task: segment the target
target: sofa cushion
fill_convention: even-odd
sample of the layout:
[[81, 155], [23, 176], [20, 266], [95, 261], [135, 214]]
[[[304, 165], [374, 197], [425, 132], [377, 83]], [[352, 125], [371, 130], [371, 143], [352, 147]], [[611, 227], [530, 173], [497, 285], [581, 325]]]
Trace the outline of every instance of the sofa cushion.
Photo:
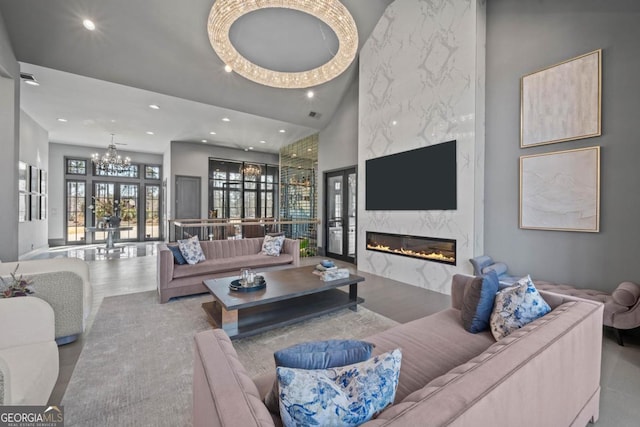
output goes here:
[[246, 267], [254, 269], [291, 263], [293, 262], [293, 256], [289, 254], [283, 254], [278, 257], [274, 257], [258, 254], [239, 256], [231, 258], [209, 259], [194, 265], [174, 265], [173, 279], [198, 276], [203, 276], [220, 273], [229, 272], [239, 273], [240, 269]]
[[[349, 365], [356, 363], [365, 361], [370, 358], [374, 345], [365, 341], [351, 340], [327, 340], [323, 341], [304, 342], [275, 352], [274, 356], [276, 367], [285, 367], [301, 369], [325, 369]], [[278, 412], [278, 390], [276, 381], [273, 388], [265, 397], [265, 404], [271, 412]]]
[[476, 277], [465, 289], [462, 305], [461, 316], [463, 325], [466, 331], [476, 334], [488, 328], [491, 315], [493, 309], [495, 296], [499, 287], [498, 275], [492, 270], [482, 277]]
[[537, 319], [552, 311], [550, 307], [537, 291], [529, 276], [526, 276], [518, 281], [515, 285], [504, 289], [498, 292], [495, 299], [494, 308], [490, 318], [491, 331], [496, 340], [499, 340], [512, 332]]
[[181, 252], [179, 247], [174, 245], [167, 245], [167, 247], [172, 253], [174, 257], [174, 263], [175, 263], [179, 265], [183, 265], [187, 263], [187, 262]]
[[366, 361], [342, 367], [314, 370], [310, 370], [282, 367], [277, 367], [277, 376], [281, 392], [280, 413], [284, 426], [317, 425], [357, 426], [369, 420], [393, 402], [398, 384], [402, 354], [399, 348]]
[[261, 253], [265, 255], [272, 256], [279, 256], [285, 239], [285, 235], [278, 236], [274, 236], [266, 235], [264, 238]]
[[459, 310], [451, 308], [395, 327], [363, 339], [376, 345], [373, 355], [390, 351], [396, 348], [402, 348], [403, 354], [400, 383], [396, 395], [396, 401], [400, 401], [409, 394], [421, 388], [427, 383], [481, 353], [496, 341], [488, 330], [477, 334], [471, 334], [464, 330], [461, 324]]
[[178, 240], [178, 244], [181, 252], [188, 264], [193, 265], [206, 260], [200, 244], [199, 240], [197, 236], [190, 237], [192, 238], [182, 240]]

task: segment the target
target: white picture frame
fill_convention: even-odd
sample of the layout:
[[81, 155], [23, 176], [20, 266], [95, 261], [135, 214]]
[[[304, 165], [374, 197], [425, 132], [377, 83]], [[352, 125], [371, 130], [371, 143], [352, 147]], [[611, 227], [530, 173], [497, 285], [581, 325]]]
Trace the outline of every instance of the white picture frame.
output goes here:
[[520, 156], [520, 213], [519, 224], [521, 229], [532, 229], [566, 231], [599, 232], [600, 208], [600, 146], [525, 156]]
[[530, 74], [521, 78], [521, 129], [520, 144], [522, 148], [592, 137], [601, 136], [601, 98], [602, 50], [596, 50]]

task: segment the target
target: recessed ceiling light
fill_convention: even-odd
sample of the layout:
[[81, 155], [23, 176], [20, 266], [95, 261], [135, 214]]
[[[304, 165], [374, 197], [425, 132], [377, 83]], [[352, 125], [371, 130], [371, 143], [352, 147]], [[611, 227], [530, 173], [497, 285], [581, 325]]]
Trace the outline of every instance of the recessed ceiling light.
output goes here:
[[396, 126], [398, 122], [395, 120], [393, 120], [391, 124], [394, 126]]
[[205, 139], [202, 139], [201, 142], [204, 143], [209, 142]]
[[209, 131], [210, 135], [216, 135], [216, 132], [215, 131], [211, 131], [210, 133]]
[[307, 91], [307, 94], [306, 94], [308, 98], [313, 98], [314, 96], [314, 92], [311, 90]]
[[251, 146], [247, 148], [250, 150], [253, 150], [255, 148]]
[[312, 148], [308, 148], [307, 151], [310, 152], [312, 151]]
[[94, 31], [96, 28], [95, 23], [89, 19], [84, 19], [83, 21], [83, 25], [86, 29], [90, 31]]
[[223, 119], [222, 117], [222, 121], [226, 122], [230, 122], [230, 119], [228, 117], [224, 117]]
[[57, 121], [65, 123], [69, 121], [68, 120], [64, 118], [57, 118]]
[[284, 129], [280, 129], [279, 131], [280, 133], [284, 133], [287, 131]]
[[297, 155], [298, 154], [294, 153], [293, 152], [292, 157], [297, 157]]
[[151, 104], [150, 103], [149, 108], [157, 110], [161, 109], [160, 108], [158, 105], [154, 104]]
[[29, 73], [21, 72], [20, 75], [21, 79], [27, 84], [34, 86], [39, 86], [39, 84], [33, 74]]
[[226, 64], [224, 68], [225, 72], [230, 73], [233, 71], [232, 67], [230, 65]]
[[154, 135], [154, 132], [152, 131], [146, 131], [146, 134], [150, 135]]
[[261, 144], [265, 144], [267, 142], [265, 140], [261, 140], [259, 141]]

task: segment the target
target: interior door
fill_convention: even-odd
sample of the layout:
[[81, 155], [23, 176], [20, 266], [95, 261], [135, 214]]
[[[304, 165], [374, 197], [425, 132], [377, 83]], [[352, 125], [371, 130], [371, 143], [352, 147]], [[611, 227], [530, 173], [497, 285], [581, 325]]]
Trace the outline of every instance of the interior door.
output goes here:
[[201, 218], [201, 177], [185, 176], [176, 176], [175, 195], [175, 219], [196, 219]]
[[354, 167], [325, 173], [325, 222], [324, 245], [327, 256], [355, 263], [356, 251], [356, 196], [356, 188], [357, 176], [356, 171]]

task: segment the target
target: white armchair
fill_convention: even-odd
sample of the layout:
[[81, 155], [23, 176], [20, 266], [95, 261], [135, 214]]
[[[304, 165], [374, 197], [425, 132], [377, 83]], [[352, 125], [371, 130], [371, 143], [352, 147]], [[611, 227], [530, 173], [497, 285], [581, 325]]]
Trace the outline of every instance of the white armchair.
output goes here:
[[74, 341], [85, 329], [87, 319], [92, 309], [92, 290], [90, 282], [89, 267], [85, 261], [74, 258], [56, 258], [48, 259], [0, 263], [0, 277], [7, 277], [19, 266], [16, 274], [32, 279], [34, 292], [33, 296], [44, 300], [50, 304], [55, 314], [55, 333], [56, 341], [61, 345]]
[[15, 297], [0, 300], [0, 324], [2, 328], [0, 335], [0, 405], [46, 405], [58, 377], [59, 367], [58, 349], [54, 337], [54, 312], [50, 305], [42, 299], [31, 297]]

